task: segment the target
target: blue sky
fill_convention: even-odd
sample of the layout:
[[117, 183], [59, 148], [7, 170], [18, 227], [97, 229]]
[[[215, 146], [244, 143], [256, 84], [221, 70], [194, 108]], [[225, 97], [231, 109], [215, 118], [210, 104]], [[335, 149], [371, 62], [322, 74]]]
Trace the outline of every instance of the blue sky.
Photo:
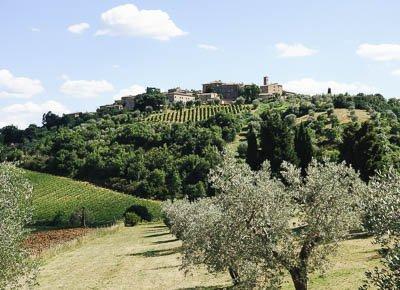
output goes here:
[[57, 0], [0, 0], [0, 127], [12, 123], [22, 127], [32, 122], [39, 123], [43, 112], [50, 110], [59, 113], [81, 111], [94, 111], [100, 104], [113, 103], [113, 99], [125, 94], [139, 92], [146, 86], [153, 86], [165, 89], [176, 87], [200, 89], [202, 83], [217, 79], [261, 84], [262, 76], [267, 74], [271, 81], [282, 83], [287, 90], [311, 94], [325, 92], [328, 86], [332, 87], [334, 92], [379, 92], [388, 97], [400, 97], [400, 20], [398, 16], [400, 1], [390, 0], [383, 1], [361, 0], [334, 1], [288, 0], [277, 1], [179, 0], [139, 0], [135, 1], [99, 0]]

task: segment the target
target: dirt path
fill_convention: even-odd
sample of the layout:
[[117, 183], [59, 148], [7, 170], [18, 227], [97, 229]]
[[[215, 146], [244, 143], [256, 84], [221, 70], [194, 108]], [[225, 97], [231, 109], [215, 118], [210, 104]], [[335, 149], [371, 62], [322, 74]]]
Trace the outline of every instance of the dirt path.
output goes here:
[[63, 250], [46, 260], [40, 272], [38, 289], [191, 289], [200, 287], [229, 285], [229, 279], [227, 275], [218, 276], [208, 275], [204, 269], [199, 270], [192, 276], [185, 276], [183, 272], [179, 270], [179, 248], [181, 244], [169, 233], [166, 227], [159, 224], [148, 224], [130, 228], [122, 228], [111, 234], [96, 237], [78, 246]]

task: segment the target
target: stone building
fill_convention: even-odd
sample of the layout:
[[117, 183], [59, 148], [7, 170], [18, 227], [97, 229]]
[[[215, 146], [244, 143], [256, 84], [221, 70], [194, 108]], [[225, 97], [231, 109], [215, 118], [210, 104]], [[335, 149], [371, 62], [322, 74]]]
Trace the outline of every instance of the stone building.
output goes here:
[[187, 90], [183, 90], [178, 87], [178, 88], [171, 89], [165, 94], [170, 102], [172, 103], [183, 102], [181, 103], [186, 103], [190, 101], [194, 101], [195, 99], [195, 97], [193, 93]]
[[269, 80], [267, 76], [266, 75], [263, 79], [263, 84], [264, 85], [260, 86], [260, 97], [268, 97], [278, 95], [278, 96], [282, 96], [283, 94], [283, 86], [277, 83], [275, 83], [269, 84]]
[[117, 102], [116, 103], [107, 105], [99, 106], [101, 107], [97, 110], [100, 112], [115, 111], [113, 110], [122, 111], [124, 109], [123, 105]]
[[124, 109], [129, 110], [133, 110], [135, 106], [135, 100], [136, 96], [135, 96], [129, 95], [131, 96], [126, 96], [121, 98], [121, 102], [124, 108]]
[[222, 81], [218, 80], [219, 81], [214, 81], [209, 83], [203, 84], [203, 93], [215, 93], [219, 94], [222, 98], [224, 100], [233, 101], [237, 99], [239, 97], [241, 88], [243, 88], [243, 83], [223, 83]]
[[219, 95], [216, 93], [210, 92], [212, 93], [200, 93], [197, 95], [198, 99], [199, 100], [203, 103], [206, 103], [210, 101], [219, 101], [220, 99]]

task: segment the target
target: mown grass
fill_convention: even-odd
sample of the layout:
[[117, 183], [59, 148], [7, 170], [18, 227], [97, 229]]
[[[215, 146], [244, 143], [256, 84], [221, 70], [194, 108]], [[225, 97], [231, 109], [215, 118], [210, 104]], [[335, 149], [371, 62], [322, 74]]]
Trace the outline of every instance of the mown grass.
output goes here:
[[88, 224], [96, 226], [111, 224], [122, 218], [126, 210], [133, 205], [139, 205], [146, 208], [155, 221], [161, 218], [161, 211], [159, 202], [136, 198], [131, 196], [95, 186], [89, 183], [76, 181], [68, 178], [30, 171], [26, 171], [26, 176], [33, 185], [34, 224], [38, 225], [59, 226], [68, 226], [70, 217], [73, 213], [79, 211], [84, 207], [87, 218]]
[[[215, 275], [208, 274], [204, 267], [197, 268], [187, 276], [180, 268], [180, 250], [181, 242], [169, 233], [167, 228], [160, 223], [142, 224], [132, 228], [119, 227], [107, 234], [84, 237], [82, 241], [71, 246], [59, 247], [56, 252], [44, 257], [44, 262], [39, 278], [39, 289], [191, 289], [224, 289], [231, 286], [230, 276], [226, 273]], [[309, 289], [357, 289], [362, 284], [365, 270], [375, 267], [379, 262], [376, 245], [372, 244], [372, 238], [348, 240], [341, 243], [337, 255], [332, 257], [330, 266], [324, 275], [318, 273], [311, 275]], [[294, 289], [290, 280], [287, 276], [282, 289]]]

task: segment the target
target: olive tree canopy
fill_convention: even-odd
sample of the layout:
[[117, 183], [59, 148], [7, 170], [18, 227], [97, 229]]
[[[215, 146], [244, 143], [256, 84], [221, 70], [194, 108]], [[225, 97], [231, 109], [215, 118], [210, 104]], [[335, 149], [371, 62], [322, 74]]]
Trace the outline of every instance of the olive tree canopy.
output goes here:
[[27, 253], [22, 247], [26, 232], [25, 231], [25, 225], [31, 221], [31, 200], [32, 188], [28, 181], [23, 176], [23, 172], [12, 164], [4, 163], [0, 165], [0, 289], [9, 288], [13, 289], [21, 287], [22, 285], [33, 281], [33, 273], [34, 265]]
[[190, 269], [192, 265], [206, 264], [211, 272], [228, 270], [234, 283], [240, 283], [249, 288], [257, 287], [276, 288], [282, 283], [283, 272], [289, 273], [296, 289], [307, 289], [308, 276], [311, 272], [322, 269], [325, 263], [337, 247], [338, 242], [346, 238], [350, 230], [359, 226], [361, 192], [364, 185], [354, 170], [345, 165], [326, 162], [322, 164], [313, 160], [306, 171], [306, 177], [302, 177], [301, 170], [285, 162], [282, 172], [283, 181], [272, 177], [269, 164], [265, 163], [260, 171], [252, 171], [247, 165], [236, 160], [232, 157], [226, 156], [222, 164], [212, 171], [209, 178], [217, 193], [214, 197], [191, 203], [184, 201], [166, 204], [165, 209], [173, 233], [183, 240], [183, 268]]

